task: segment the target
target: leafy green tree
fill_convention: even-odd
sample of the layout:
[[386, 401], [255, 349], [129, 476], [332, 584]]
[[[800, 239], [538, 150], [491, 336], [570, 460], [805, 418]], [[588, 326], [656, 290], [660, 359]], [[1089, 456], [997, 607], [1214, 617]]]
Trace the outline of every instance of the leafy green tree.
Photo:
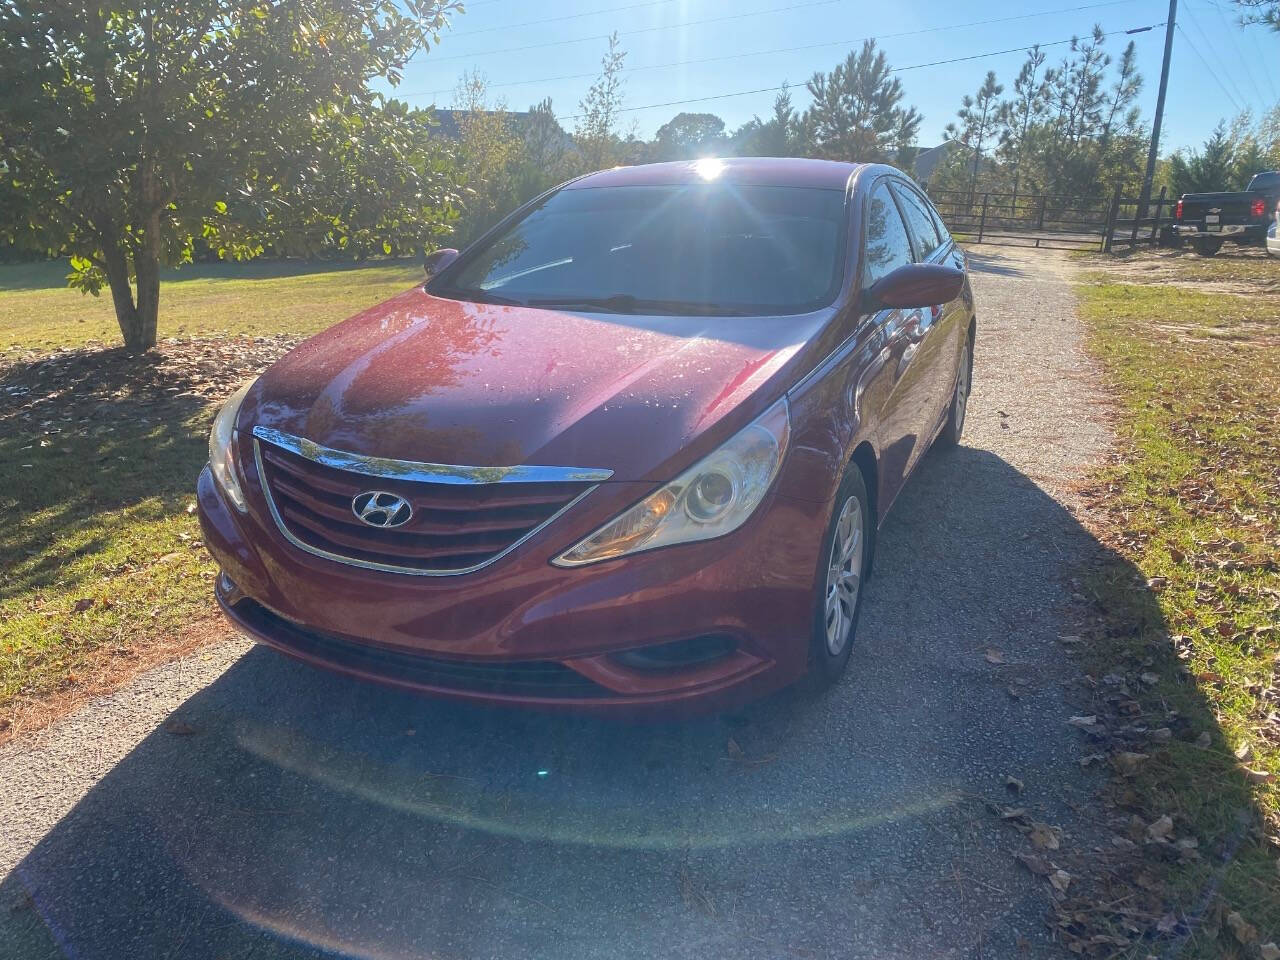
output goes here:
[[1276, 0], [1232, 0], [1241, 11], [1241, 22], [1245, 24], [1260, 24], [1269, 27], [1273, 30], [1280, 31], [1280, 2]]
[[733, 137], [733, 150], [737, 155], [746, 156], [782, 157], [796, 156], [803, 147], [799, 141], [798, 118], [788, 86], [784, 83], [782, 89], [775, 98], [772, 116], [764, 122], [757, 116], [737, 130]]
[[922, 118], [915, 108], [902, 106], [904, 95], [900, 80], [894, 78], [883, 51], [877, 51], [874, 40], [866, 40], [859, 52], [853, 52], [829, 73], [816, 72], [806, 85], [814, 101], [801, 117], [800, 132], [806, 153], [823, 158], [867, 162], [904, 162], [909, 158]]
[[458, 130], [457, 154], [464, 185], [463, 218], [459, 231], [459, 243], [465, 243], [475, 238], [517, 205], [517, 171], [523, 162], [524, 142], [517, 132], [517, 124], [507, 110], [505, 101], [488, 102], [488, 80], [480, 71], [464, 72], [455, 89], [453, 102]]
[[657, 158], [663, 160], [690, 159], [703, 155], [712, 155], [724, 145], [725, 122], [714, 114], [681, 112], [659, 128], [655, 136]]
[[578, 106], [580, 111], [574, 137], [586, 170], [597, 170], [614, 165], [620, 157], [622, 149], [618, 126], [618, 117], [623, 101], [623, 81], [622, 74], [626, 55], [615, 31], [609, 38], [607, 51], [601, 62], [601, 73]]
[[1022, 163], [1025, 155], [1028, 131], [1034, 123], [1040, 122], [1046, 110], [1046, 89], [1041, 70], [1048, 56], [1037, 46], [1032, 47], [1014, 82], [1014, 97], [1004, 105], [1002, 115], [1003, 129], [999, 136], [999, 153], [1002, 159], [1010, 165], [1012, 174], [1012, 191], [1016, 200], [1019, 189]]
[[994, 136], [999, 126], [1004, 122], [1005, 108], [999, 98], [1005, 88], [997, 82], [995, 71], [988, 71], [975, 96], [963, 96], [962, 106], [957, 115], [962, 125], [948, 124], [946, 134], [948, 138], [964, 144], [970, 153], [971, 165], [969, 189], [971, 197], [976, 187], [984, 147]]
[[[108, 7], [90, 0], [6, 0], [0, 6], [0, 159], [5, 172], [0, 200], [0, 240], [72, 261], [71, 285], [91, 294], [109, 286], [125, 344], [134, 351], [156, 343], [160, 267], [189, 261], [197, 237], [228, 256], [253, 256], [267, 239], [282, 240], [285, 224], [307, 223], [312, 243], [325, 215], [324, 243], [370, 245], [375, 234], [396, 224], [412, 225], [383, 244], [394, 251], [409, 232], [430, 235], [447, 215], [450, 188], [437, 158], [428, 157], [408, 127], [409, 112], [388, 106], [368, 85], [376, 77], [397, 84], [408, 57], [434, 43], [457, 0], [310, 0], [303, 4], [262, 0], [187, 0], [179, 4], [119, 0]], [[328, 203], [344, 199], [338, 180], [346, 173], [367, 170], [371, 160], [380, 173], [395, 169], [380, 200], [361, 191], [355, 207], [330, 209]], [[415, 153], [395, 166], [396, 151], [408, 147]], [[301, 218], [291, 204], [300, 202], [307, 210]]]
[[1168, 177], [1170, 186], [1175, 196], [1190, 193], [1223, 191], [1235, 188], [1235, 145], [1228, 134], [1225, 124], [1220, 122], [1215, 128], [1200, 150], [1190, 149], [1173, 154], [1169, 159]]

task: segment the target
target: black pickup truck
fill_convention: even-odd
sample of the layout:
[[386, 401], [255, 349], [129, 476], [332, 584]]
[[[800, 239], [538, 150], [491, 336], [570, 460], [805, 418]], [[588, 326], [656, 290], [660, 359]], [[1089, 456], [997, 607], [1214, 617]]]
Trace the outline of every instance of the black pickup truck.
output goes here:
[[1176, 202], [1174, 233], [1179, 240], [1189, 240], [1198, 254], [1213, 257], [1225, 242], [1247, 245], [1267, 246], [1268, 228], [1275, 222], [1277, 206], [1280, 201], [1280, 170], [1255, 174], [1245, 192], [1186, 194]]

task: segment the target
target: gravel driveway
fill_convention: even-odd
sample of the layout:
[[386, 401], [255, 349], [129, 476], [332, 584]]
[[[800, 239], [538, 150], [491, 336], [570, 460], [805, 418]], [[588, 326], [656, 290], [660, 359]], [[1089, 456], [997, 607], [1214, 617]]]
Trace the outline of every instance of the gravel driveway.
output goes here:
[[1093, 367], [1083, 355], [1065, 261], [1051, 252], [984, 247], [974, 256], [979, 312], [975, 389], [964, 448], [929, 454], [882, 532], [876, 570], [847, 679], [818, 701], [786, 694], [735, 715], [678, 726], [640, 727], [448, 706], [329, 676], [242, 643], [225, 644], [145, 675], [116, 695], [96, 701], [37, 738], [0, 749], [0, 956], [240, 958], [338, 956], [369, 958], [905, 958], [1055, 956], [1043, 923], [1048, 887], [1012, 859], [1028, 839], [988, 811], [984, 800], [1010, 803], [1007, 775], [1026, 783], [1019, 805], [1063, 831], [1063, 849], [1090, 843], [1092, 776], [1075, 761], [1083, 749], [1068, 726], [1073, 669], [1059, 640], [1071, 603], [1070, 570], [1094, 545], [1072, 515], [1071, 485], [1107, 445]]

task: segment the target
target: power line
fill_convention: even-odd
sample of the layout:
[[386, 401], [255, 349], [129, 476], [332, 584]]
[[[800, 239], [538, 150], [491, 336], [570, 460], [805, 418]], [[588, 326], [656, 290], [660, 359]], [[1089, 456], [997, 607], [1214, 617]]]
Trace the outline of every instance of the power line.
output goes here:
[[[1189, 2], [1184, 8], [1191, 25], [1199, 34], [1208, 56], [1220, 64], [1224, 63], [1229, 59], [1218, 53], [1216, 46], [1192, 9]], [[1248, 100], [1236, 78], [1224, 70], [1223, 75], [1235, 95], [1231, 98], [1233, 103], [1237, 103], [1236, 110], [1242, 109], [1237, 102], [1244, 103]], [[1184, 28], [1183, 35], [1188, 36]]]
[[[1066, 39], [1028, 44], [1002, 50], [953, 58], [949, 58], [901, 67], [893, 68], [889, 71], [894, 73], [986, 58], [1016, 52], [1024, 52], [1034, 47], [1042, 48], [1071, 43], [1079, 37], [1071, 37]], [[740, 91], [631, 107], [620, 108], [619, 112], [631, 112], [662, 107], [679, 106], [754, 94], [780, 91], [788, 87], [787, 83], [774, 86]], [[1144, 32], [1158, 26], [1163, 26], [1164, 22], [1139, 28], [1106, 32], [1103, 36]], [[562, 120], [572, 120], [579, 119], [584, 115], [578, 114], [558, 118]]]
[[645, 0], [647, 1], [598, 10], [588, 11], [537, 20], [506, 24], [458, 32], [450, 31], [447, 35], [450, 39], [531, 26], [537, 26], [595, 16], [668, 4], [678, 0]]
[[[808, 0], [804, 2], [758, 10], [678, 23], [661, 25], [617, 33], [618, 37], [636, 35], [684, 27], [722, 22], [775, 13], [845, 2], [845, 0]], [[610, 39], [611, 33], [586, 37], [572, 38], [469, 54], [461, 54], [431, 59], [436, 63], [454, 60], [467, 59], [511, 53], [576, 43]], [[1132, 2], [1132, 0], [1119, 0], [1119, 2]]]
[[1225, 15], [1220, 7], [1215, 4], [1213, 6], [1223, 25], [1224, 31], [1228, 37], [1238, 57], [1243, 63], [1246, 74], [1250, 83], [1258, 97], [1259, 106], [1267, 102], [1267, 97], [1255, 77], [1250, 58], [1246, 56], [1237, 36], [1236, 31], [1227, 20]]
[[1237, 112], [1241, 112], [1242, 108], [1228, 90], [1216, 72], [1196, 46], [1189, 35], [1179, 24], [1177, 29], [1193, 52], [1206, 68], [1206, 70], [1215, 81], [1223, 92], [1227, 99], [1231, 101]]
[[[932, 27], [862, 38], [828, 41], [787, 47], [693, 59], [689, 59], [625, 68], [622, 73], [632, 73], [640, 71], [727, 61], [746, 58], [857, 44], [869, 39], [885, 40], [965, 28], [1017, 21], [1064, 13], [1069, 13], [1135, 2], [1138, 0], [1108, 0], [1103, 2], [1084, 5]], [[490, 88], [512, 87], [596, 77], [598, 71], [584, 73], [488, 84]], [[428, 91], [418, 91], [399, 95], [399, 99], [406, 99], [450, 93], [450, 87]]]

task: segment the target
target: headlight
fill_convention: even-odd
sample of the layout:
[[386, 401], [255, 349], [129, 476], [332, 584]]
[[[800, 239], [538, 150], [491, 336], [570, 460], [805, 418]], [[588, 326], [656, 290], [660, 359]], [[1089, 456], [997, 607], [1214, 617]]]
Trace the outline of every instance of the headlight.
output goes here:
[[790, 426], [785, 396], [729, 441], [676, 478], [553, 560], [555, 566], [574, 567], [673, 544], [704, 540], [726, 535], [743, 524], [764, 498], [777, 473], [787, 445]]
[[238, 389], [225, 403], [214, 420], [209, 439], [209, 459], [211, 470], [219, 486], [233, 506], [242, 513], [248, 508], [239, 482], [235, 454], [235, 424], [240, 407], [245, 396], [255, 381], [250, 381]]

